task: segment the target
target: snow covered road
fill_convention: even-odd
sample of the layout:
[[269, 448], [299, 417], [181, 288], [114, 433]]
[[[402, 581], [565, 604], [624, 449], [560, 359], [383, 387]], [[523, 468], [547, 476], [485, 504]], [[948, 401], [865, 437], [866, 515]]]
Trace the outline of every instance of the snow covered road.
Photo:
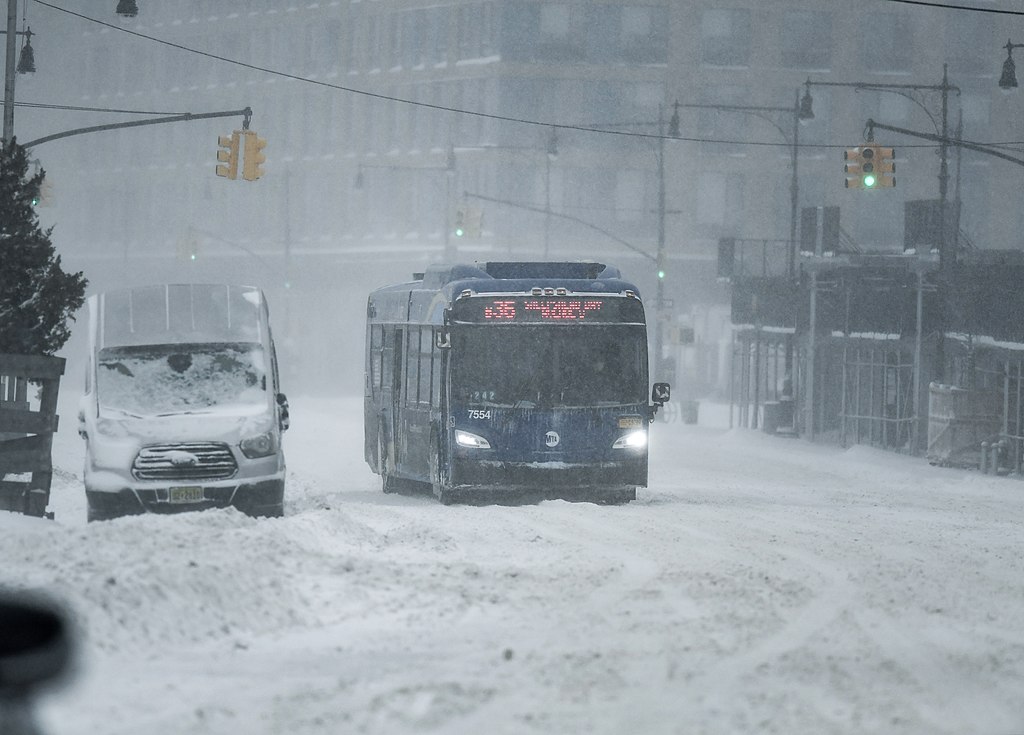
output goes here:
[[40, 718], [48, 735], [386, 733], [890, 733], [1014, 735], [1024, 731], [1024, 482], [928, 466], [924, 461], [860, 447], [846, 450], [703, 425], [654, 425], [650, 485], [629, 505], [613, 507], [555, 501], [519, 506], [441, 506], [428, 496], [385, 496], [362, 460], [361, 400], [293, 399], [285, 518], [254, 520], [232, 510], [86, 524], [80, 477], [82, 448], [66, 416], [56, 442], [55, 523], [0, 513], [1, 585], [45, 589], [65, 600], [81, 629], [78, 670], [65, 688], [39, 702]]

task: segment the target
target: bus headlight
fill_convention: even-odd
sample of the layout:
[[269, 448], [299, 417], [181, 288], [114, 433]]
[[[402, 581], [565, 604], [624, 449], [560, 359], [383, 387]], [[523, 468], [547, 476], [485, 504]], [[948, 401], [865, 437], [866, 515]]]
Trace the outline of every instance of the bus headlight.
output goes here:
[[489, 449], [491, 444], [484, 438], [466, 431], [455, 430], [455, 440], [458, 445], [464, 447], [478, 449]]
[[279, 445], [278, 434], [274, 431], [269, 431], [264, 433], [248, 437], [244, 439], [240, 442], [239, 447], [243, 454], [248, 458], [252, 459], [269, 456], [274, 454], [278, 451]]
[[633, 431], [623, 435], [616, 439], [612, 446], [613, 449], [640, 449], [645, 447], [647, 443], [647, 435], [645, 431], [640, 430], [638, 431]]

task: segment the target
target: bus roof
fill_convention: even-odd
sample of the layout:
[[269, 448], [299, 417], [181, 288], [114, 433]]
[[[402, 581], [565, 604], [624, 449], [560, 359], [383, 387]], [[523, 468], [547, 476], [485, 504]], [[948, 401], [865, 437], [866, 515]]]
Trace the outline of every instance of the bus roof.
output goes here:
[[429, 266], [424, 273], [414, 274], [414, 281], [380, 288], [371, 293], [368, 306], [370, 317], [383, 321], [417, 321], [427, 323], [441, 323], [443, 312], [461, 292], [468, 290], [478, 293], [528, 293], [534, 288], [563, 288], [570, 292], [624, 294], [628, 291], [639, 297], [639, 290], [633, 283], [623, 280], [618, 269], [601, 263], [580, 261], [558, 262], [512, 262], [502, 261], [472, 264], [437, 264]]

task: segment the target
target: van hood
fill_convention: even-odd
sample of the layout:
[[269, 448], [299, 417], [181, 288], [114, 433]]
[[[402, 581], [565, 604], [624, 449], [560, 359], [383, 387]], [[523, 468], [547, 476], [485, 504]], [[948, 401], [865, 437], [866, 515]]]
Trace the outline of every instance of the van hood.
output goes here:
[[194, 412], [142, 417], [127, 415], [119, 411], [101, 410], [96, 423], [97, 432], [100, 436], [121, 440], [134, 440], [138, 446], [154, 442], [217, 441], [235, 444], [243, 438], [272, 430], [275, 426], [276, 412], [247, 406], [244, 410], [232, 412], [222, 408], [215, 411], [198, 410]]

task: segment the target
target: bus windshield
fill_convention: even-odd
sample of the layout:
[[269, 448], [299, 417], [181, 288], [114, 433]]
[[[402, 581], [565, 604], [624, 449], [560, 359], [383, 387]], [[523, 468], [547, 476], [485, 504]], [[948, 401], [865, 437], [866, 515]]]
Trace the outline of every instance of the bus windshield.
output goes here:
[[643, 325], [533, 326], [466, 325], [452, 331], [452, 394], [455, 400], [465, 403], [524, 408], [543, 407], [614, 406], [643, 403], [646, 399], [646, 333]]

